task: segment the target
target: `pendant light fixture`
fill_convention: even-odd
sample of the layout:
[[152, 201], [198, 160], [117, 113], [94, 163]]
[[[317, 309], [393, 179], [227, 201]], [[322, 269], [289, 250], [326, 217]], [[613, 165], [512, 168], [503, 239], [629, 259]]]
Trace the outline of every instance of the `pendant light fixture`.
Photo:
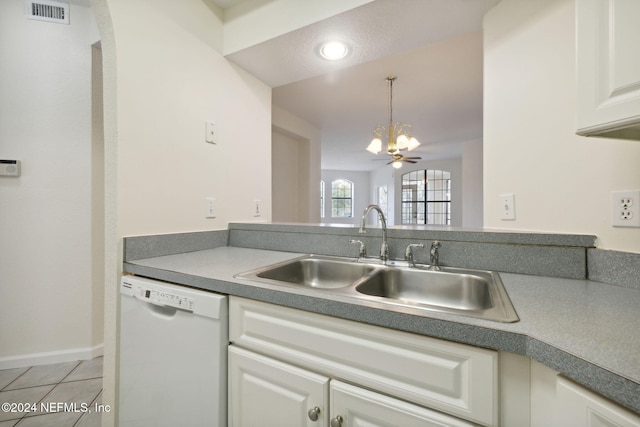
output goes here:
[[374, 137], [366, 150], [372, 153], [377, 154], [382, 151], [382, 139], [385, 132], [388, 136], [386, 152], [391, 156], [391, 160], [388, 164], [392, 164], [394, 168], [400, 168], [403, 162], [414, 163], [422, 157], [405, 157], [399, 152], [402, 150], [412, 150], [418, 147], [420, 144], [417, 139], [410, 134], [411, 125], [398, 122], [393, 123], [393, 84], [396, 79], [395, 75], [385, 78], [389, 88], [389, 122], [388, 126], [378, 125], [374, 130]]

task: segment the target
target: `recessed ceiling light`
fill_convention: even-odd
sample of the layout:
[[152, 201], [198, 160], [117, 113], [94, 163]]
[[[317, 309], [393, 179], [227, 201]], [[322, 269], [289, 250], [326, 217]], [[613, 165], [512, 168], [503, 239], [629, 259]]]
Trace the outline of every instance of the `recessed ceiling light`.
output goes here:
[[319, 52], [322, 57], [328, 60], [334, 61], [339, 60], [344, 58], [348, 55], [349, 51], [348, 47], [345, 43], [337, 41], [331, 41], [325, 43], [320, 46]]

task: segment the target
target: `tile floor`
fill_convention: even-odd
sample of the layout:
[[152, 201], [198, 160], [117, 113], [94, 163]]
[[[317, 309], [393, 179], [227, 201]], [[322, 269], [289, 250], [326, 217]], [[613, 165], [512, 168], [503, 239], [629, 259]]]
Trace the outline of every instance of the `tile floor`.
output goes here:
[[[39, 427], [43, 426], [70, 427], [92, 427], [101, 425], [101, 413], [95, 410], [96, 406], [101, 404], [102, 388], [102, 356], [91, 360], [4, 370], [0, 370], [0, 420], [0, 427]], [[31, 406], [28, 410], [18, 412], [18, 409], [25, 409], [24, 404]]]

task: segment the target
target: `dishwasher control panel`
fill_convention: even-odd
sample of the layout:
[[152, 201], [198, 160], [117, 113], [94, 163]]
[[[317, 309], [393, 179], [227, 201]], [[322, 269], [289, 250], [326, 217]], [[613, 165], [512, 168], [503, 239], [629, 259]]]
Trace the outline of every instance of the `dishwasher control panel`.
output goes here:
[[129, 278], [123, 278], [121, 292], [129, 295], [137, 299], [156, 305], [177, 308], [189, 311], [194, 311], [195, 299], [185, 295], [180, 295], [180, 292], [173, 292], [173, 289], [178, 289], [175, 285], [172, 289], [167, 289], [168, 287], [156, 284], [147, 284], [144, 280]]
[[126, 275], [121, 278], [120, 291], [121, 295], [134, 298], [139, 301], [155, 305], [176, 308], [186, 312], [190, 312], [197, 315], [218, 319], [227, 313], [227, 297], [213, 292], [200, 289], [196, 289], [176, 284], [134, 275]]
[[157, 305], [173, 307], [190, 311], [194, 310], [194, 299], [161, 290], [150, 289], [139, 286], [134, 286], [133, 292], [135, 297]]

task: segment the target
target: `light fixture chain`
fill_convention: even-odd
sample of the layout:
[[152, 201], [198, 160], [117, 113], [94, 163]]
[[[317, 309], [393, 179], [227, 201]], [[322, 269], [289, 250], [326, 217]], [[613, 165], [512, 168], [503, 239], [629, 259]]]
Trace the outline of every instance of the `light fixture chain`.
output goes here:
[[388, 78], [387, 76], [387, 81], [389, 84], [389, 125], [390, 127], [393, 123], [393, 113], [392, 109], [393, 97], [393, 81], [397, 78], [394, 76], [389, 76]]

